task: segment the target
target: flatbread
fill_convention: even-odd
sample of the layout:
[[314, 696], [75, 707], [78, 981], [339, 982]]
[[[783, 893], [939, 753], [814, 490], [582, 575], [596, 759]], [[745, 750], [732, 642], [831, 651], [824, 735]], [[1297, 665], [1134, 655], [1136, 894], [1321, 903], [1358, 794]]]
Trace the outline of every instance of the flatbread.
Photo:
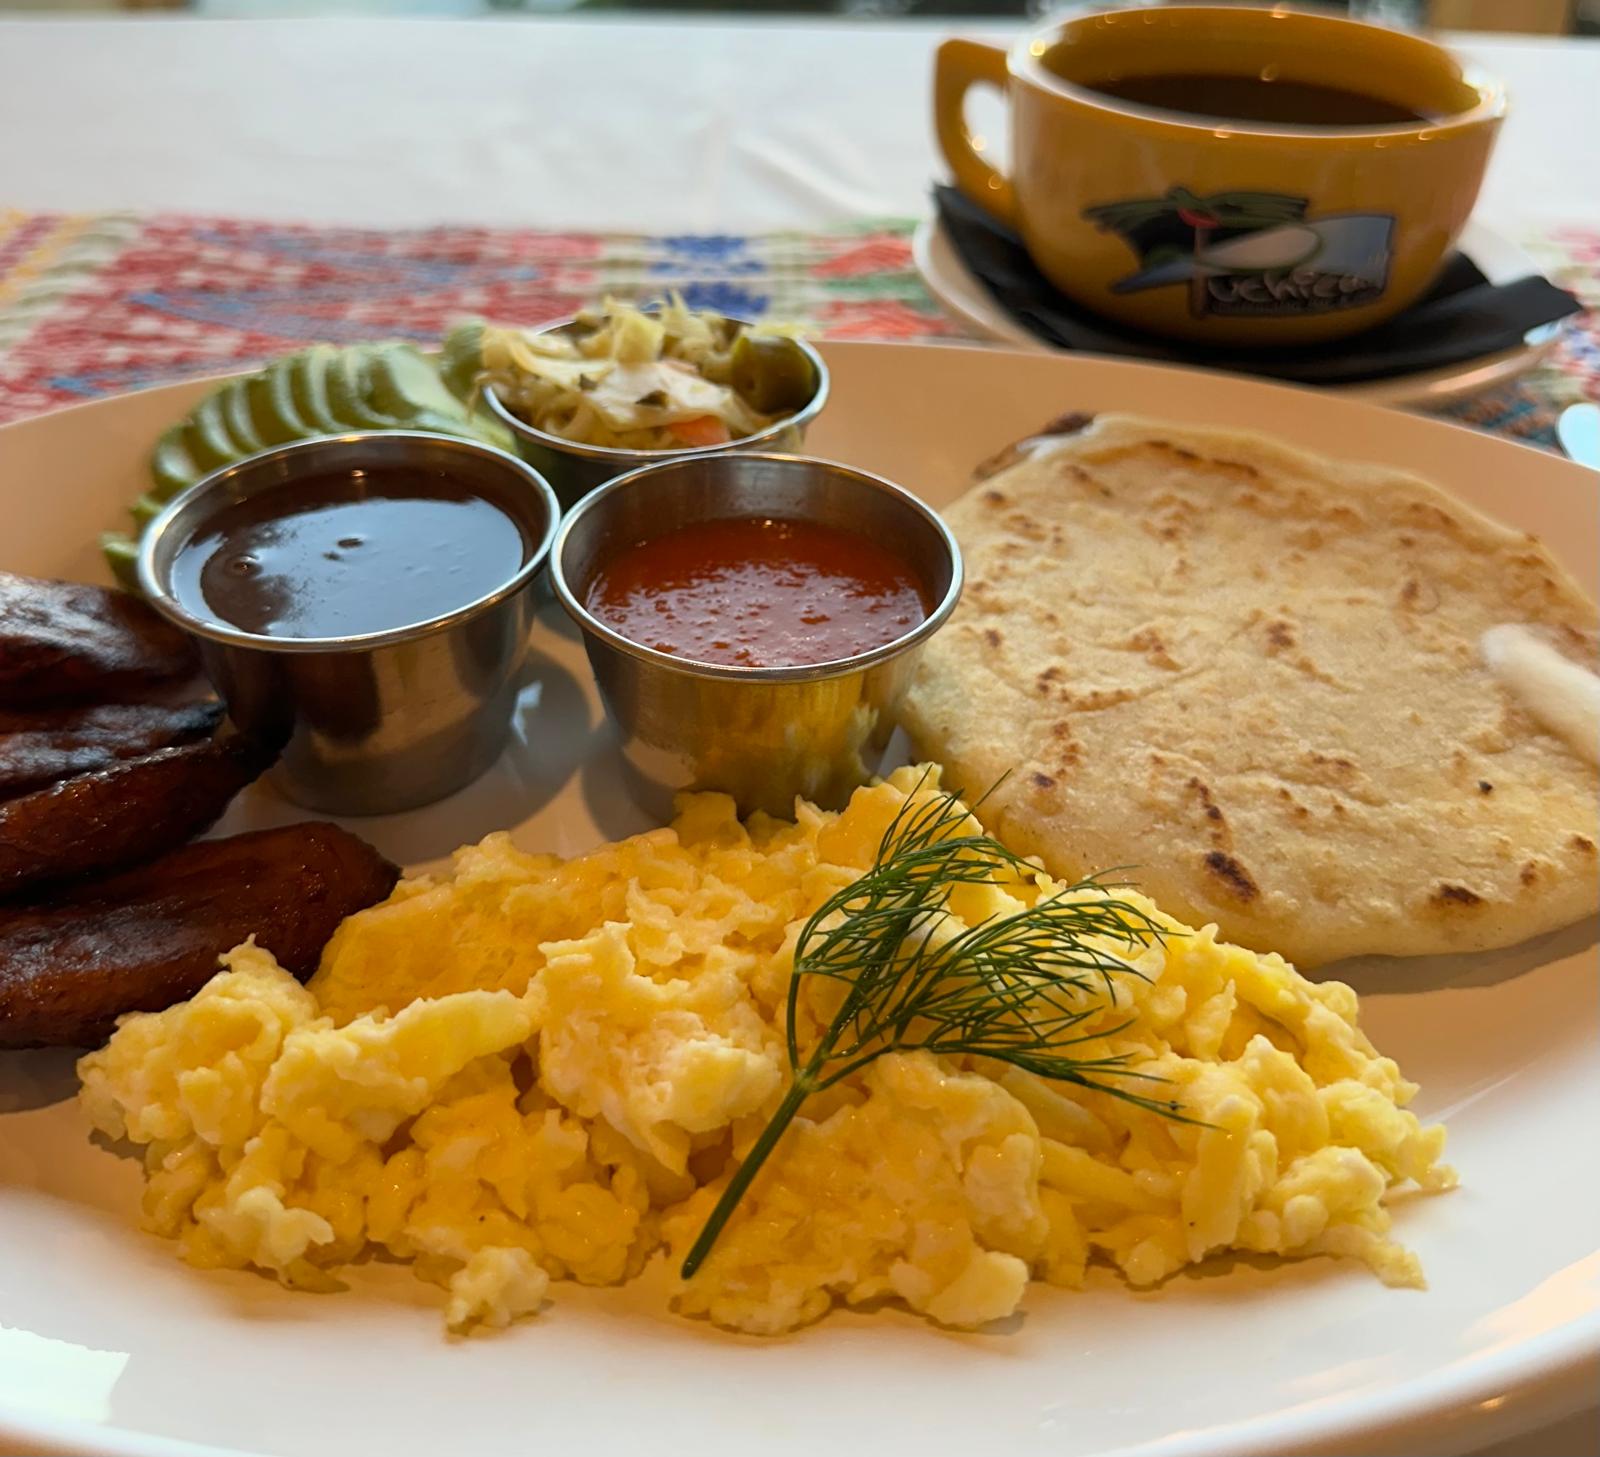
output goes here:
[[1259, 436], [1107, 415], [1072, 429], [978, 484], [946, 514], [967, 560], [966, 595], [948, 626], [929, 643], [902, 712], [918, 753], [946, 764], [950, 782], [973, 796], [1007, 776], [979, 811], [1001, 837], [1065, 877], [1117, 868], [1181, 920], [1216, 923], [1226, 938], [1309, 966], [1356, 954], [1415, 955], [1507, 945], [1592, 913], [1600, 893], [1600, 772], [1564, 740], [1543, 727], [1484, 666], [1479, 641], [1495, 625], [1521, 623], [1590, 671], [1597, 663], [1597, 609], [1535, 540], [1489, 521], [1419, 478], [1381, 467], [1323, 460]]

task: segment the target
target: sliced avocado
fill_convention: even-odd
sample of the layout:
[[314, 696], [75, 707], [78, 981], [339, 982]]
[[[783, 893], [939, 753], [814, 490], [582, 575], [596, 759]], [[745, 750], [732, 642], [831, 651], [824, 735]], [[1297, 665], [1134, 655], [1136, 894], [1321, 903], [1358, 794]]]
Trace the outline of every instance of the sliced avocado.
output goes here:
[[455, 326], [445, 337], [437, 360], [440, 377], [447, 389], [464, 403], [472, 399], [477, 387], [477, 377], [482, 367], [482, 344], [484, 328], [482, 321], [470, 321]]
[[333, 345], [317, 344], [290, 357], [285, 363], [293, 402], [298, 414], [320, 434], [339, 434], [348, 429], [334, 414], [329, 400], [328, 375], [331, 362], [339, 352]]
[[201, 474], [206, 474], [237, 459], [238, 451], [223, 417], [220, 390], [209, 395], [192, 411], [184, 428], [183, 439], [189, 455]]
[[369, 404], [368, 374], [373, 347], [357, 345], [340, 349], [326, 371], [326, 381], [330, 410], [343, 429], [400, 429], [405, 422], [388, 415]]
[[159, 500], [167, 500], [194, 483], [202, 474], [190, 456], [184, 441], [185, 427], [181, 424], [170, 427], [161, 437], [151, 455], [150, 472], [153, 483], [152, 495]]
[[101, 534], [100, 543], [106, 563], [120, 586], [127, 590], [137, 593], [141, 591], [137, 568], [139, 547], [137, 539], [122, 533], [107, 532]]
[[471, 412], [470, 421], [473, 432], [486, 443], [509, 453], [515, 454], [515, 439], [511, 430], [481, 406]]
[[243, 382], [251, 415], [258, 437], [267, 445], [276, 445], [306, 438], [317, 433], [299, 414], [295, 407], [290, 387], [286, 360], [280, 360]]
[[463, 417], [448, 416], [429, 410], [416, 411], [400, 428], [470, 439], [480, 439], [475, 423]]
[[[467, 424], [465, 407], [444, 385], [434, 364], [415, 347], [407, 344], [378, 345], [372, 356], [369, 374], [370, 386], [369, 403], [375, 408], [410, 425], [426, 414]], [[417, 428], [437, 428], [418, 424]]]
[[221, 406], [223, 419], [241, 457], [258, 453], [266, 447], [255, 427], [244, 380], [234, 380], [221, 390]]
[[151, 492], [139, 497], [130, 509], [136, 525], [141, 529], [164, 509], [166, 502], [158, 498]]

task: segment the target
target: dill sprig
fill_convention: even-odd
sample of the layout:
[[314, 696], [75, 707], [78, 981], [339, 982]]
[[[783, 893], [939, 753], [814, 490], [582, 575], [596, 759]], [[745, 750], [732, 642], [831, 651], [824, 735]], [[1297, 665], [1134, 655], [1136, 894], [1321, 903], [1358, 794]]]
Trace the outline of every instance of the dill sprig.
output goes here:
[[[1142, 1095], [1109, 1079], [1162, 1080], [1127, 1069], [1127, 1054], [1088, 1056], [1082, 1045], [1116, 1035], [1133, 1021], [1085, 1034], [1080, 1025], [1116, 1004], [1115, 974], [1147, 978], [1106, 942], [1135, 953], [1163, 939], [1159, 925], [1132, 904], [1102, 895], [1078, 900], [1074, 893], [1105, 886], [1093, 876], [1012, 914], [993, 916], [951, 935], [946, 908], [955, 888], [1035, 873], [1036, 868], [993, 838], [967, 829], [968, 812], [955, 792], [917, 799], [915, 791], [884, 832], [871, 869], [829, 898], [808, 920], [797, 941], [787, 999], [786, 1038], [793, 1080], [781, 1103], [730, 1182], [682, 1264], [683, 1278], [694, 1276], [756, 1175], [807, 1098], [849, 1077], [885, 1053], [925, 1050], [941, 1055], [990, 1057], [1046, 1079], [1075, 1083], [1185, 1122], [1179, 1104]], [[802, 983], [811, 976], [832, 979], [845, 989], [838, 1010], [809, 1050], [801, 1049], [799, 1025]]]

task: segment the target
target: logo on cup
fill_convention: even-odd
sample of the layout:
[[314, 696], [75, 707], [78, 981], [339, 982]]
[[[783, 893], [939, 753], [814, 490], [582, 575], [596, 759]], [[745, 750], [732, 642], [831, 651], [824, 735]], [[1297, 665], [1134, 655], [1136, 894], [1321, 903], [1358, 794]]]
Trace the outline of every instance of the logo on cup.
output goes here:
[[1112, 291], [1127, 294], [1186, 282], [1192, 316], [1250, 317], [1297, 316], [1332, 312], [1377, 301], [1387, 286], [1394, 218], [1385, 214], [1355, 212], [1308, 218], [1306, 198], [1266, 192], [1230, 191], [1200, 196], [1179, 185], [1160, 196], [1128, 199], [1087, 208], [1082, 215], [1102, 230], [1117, 233], [1137, 257], [1138, 269], [1113, 283]]

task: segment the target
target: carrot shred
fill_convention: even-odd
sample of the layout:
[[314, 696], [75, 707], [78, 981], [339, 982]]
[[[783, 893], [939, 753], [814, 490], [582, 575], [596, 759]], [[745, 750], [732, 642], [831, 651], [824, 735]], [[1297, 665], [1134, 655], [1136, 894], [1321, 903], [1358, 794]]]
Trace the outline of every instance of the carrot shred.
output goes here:
[[727, 444], [731, 439], [731, 434], [725, 422], [716, 415], [705, 415], [671, 423], [668, 427], [671, 434], [685, 446], [700, 447]]

